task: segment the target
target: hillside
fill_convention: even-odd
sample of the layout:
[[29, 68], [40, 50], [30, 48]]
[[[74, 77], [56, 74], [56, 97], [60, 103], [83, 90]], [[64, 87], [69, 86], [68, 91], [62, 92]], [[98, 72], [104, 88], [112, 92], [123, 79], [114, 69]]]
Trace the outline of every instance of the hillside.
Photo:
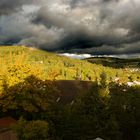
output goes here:
[[[69, 58], [52, 53], [51, 53], [41, 50], [29, 47], [19, 46], [1, 46], [0, 49], [0, 63], [1, 67], [4, 71], [6, 70], [8, 66], [12, 66], [16, 67], [18, 65], [29, 65], [32, 67], [32, 72], [33, 72], [35, 68], [37, 72], [41, 70], [41, 74], [40, 74], [42, 79], [54, 80], [73, 80], [77, 79], [86, 80], [92, 80], [94, 81], [96, 79], [100, 80], [100, 74], [104, 71], [107, 75], [108, 82], [109, 81], [111, 77], [113, 80], [116, 76], [116, 75], [120, 77], [122, 82], [125, 82], [129, 80], [128, 77], [130, 76], [135, 80], [139, 80], [138, 75], [139, 77], [140, 72], [138, 71], [133, 71], [130, 69], [125, 70], [121, 68], [116, 69], [118, 68], [107, 67], [103, 66], [102, 63], [97, 64], [93, 64], [86, 61], [88, 60], [78, 60]], [[106, 60], [105, 57], [103, 60], [107, 61]], [[112, 61], [112, 65], [114, 64]], [[2, 73], [1, 69], [0, 73]]]
[[110, 57], [93, 57], [85, 59], [89, 62], [96, 64], [102, 64], [100, 65], [116, 68], [127, 68], [125, 67], [130, 68], [140, 68], [140, 60], [139, 58], [125, 59]]

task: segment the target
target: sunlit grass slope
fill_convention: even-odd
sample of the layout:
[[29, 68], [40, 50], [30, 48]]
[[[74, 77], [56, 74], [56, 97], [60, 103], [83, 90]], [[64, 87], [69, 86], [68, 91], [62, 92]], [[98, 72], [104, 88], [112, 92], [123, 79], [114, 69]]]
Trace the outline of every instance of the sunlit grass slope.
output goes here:
[[[1, 46], [0, 49], [0, 68], [1, 66], [0, 74], [2, 77], [3, 73], [9, 72], [8, 69], [12, 70], [11, 69], [11, 67], [15, 68], [16, 69], [20, 68], [22, 72], [16, 73], [23, 76], [24, 77], [29, 74], [33, 74], [40, 77], [41, 79], [58, 80], [73, 80], [79, 77], [83, 80], [88, 80], [90, 79], [94, 81], [95, 79], [100, 80], [100, 74], [104, 71], [107, 75], [108, 82], [111, 79], [115, 79], [116, 75], [120, 77], [120, 81], [125, 82], [129, 80], [131, 78], [127, 78], [131, 76], [132, 79], [139, 81], [139, 75], [140, 73], [135, 71], [133, 72], [129, 70], [121, 69], [117, 69], [109, 67], [105, 67], [99, 64], [92, 64], [88, 62], [85, 60], [81, 60], [73, 59], [62, 56], [56, 55], [58, 54], [51, 53], [41, 50], [29, 47], [19, 46]], [[14, 71], [13, 69], [13, 73], [14, 75]]]

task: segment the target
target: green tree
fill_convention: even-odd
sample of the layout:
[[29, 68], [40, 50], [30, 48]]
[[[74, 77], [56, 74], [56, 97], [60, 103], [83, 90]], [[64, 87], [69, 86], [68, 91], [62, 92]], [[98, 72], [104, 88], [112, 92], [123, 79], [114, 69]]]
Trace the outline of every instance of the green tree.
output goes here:
[[139, 140], [140, 136], [140, 115], [140, 87], [137, 86], [129, 87], [126, 85], [121, 85], [114, 83], [113, 82], [110, 86], [110, 100], [108, 106], [111, 116], [114, 118], [119, 128], [119, 130], [122, 136], [118, 139], [123, 140]]
[[105, 72], [102, 72], [100, 75], [100, 83], [102, 88], [106, 88], [107, 86], [107, 76]]
[[93, 139], [99, 136], [103, 137], [102, 136], [102, 132], [104, 128], [103, 127], [105, 122], [103, 116], [105, 110], [104, 109], [104, 103], [102, 99], [98, 93], [98, 87], [96, 83], [93, 86], [92, 90], [83, 95], [81, 95], [73, 105], [71, 105], [70, 113], [66, 113], [69, 114], [69, 115], [65, 121], [65, 127], [64, 132], [63, 139], [72, 140], [70, 139], [77, 140], [88, 140]]

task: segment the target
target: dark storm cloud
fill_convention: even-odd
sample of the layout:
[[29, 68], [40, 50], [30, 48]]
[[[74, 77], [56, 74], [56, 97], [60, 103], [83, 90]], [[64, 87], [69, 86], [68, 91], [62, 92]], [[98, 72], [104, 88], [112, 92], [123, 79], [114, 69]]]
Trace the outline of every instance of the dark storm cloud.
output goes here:
[[19, 10], [20, 10], [20, 9], [24, 4], [28, 4], [37, 3], [38, 0], [0, 0], [0, 15], [9, 14], [10, 14]]
[[17, 44], [35, 46], [39, 47], [43, 49], [54, 51], [61, 51], [86, 53], [99, 54], [120, 54], [139, 53], [140, 51], [139, 47], [140, 37], [140, 20], [139, 16], [140, 2], [139, 0], [78, 0], [26, 0], [1, 0], [0, 5], [0, 43], [7, 44], [5, 43]]

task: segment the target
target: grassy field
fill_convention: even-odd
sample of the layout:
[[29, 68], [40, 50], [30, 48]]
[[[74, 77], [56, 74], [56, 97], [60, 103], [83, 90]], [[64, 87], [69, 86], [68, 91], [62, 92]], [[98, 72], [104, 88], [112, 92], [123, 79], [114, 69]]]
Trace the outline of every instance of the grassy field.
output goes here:
[[0, 49], [0, 67], [1, 65], [0, 75], [6, 74], [7, 70], [9, 67], [13, 67], [18, 69], [19, 66], [22, 71], [21, 75], [23, 73], [24, 73], [29, 70], [28, 67], [30, 67], [30, 73], [33, 73], [39, 76], [39, 74], [41, 79], [56, 80], [76, 80], [79, 76], [81, 80], [91, 80], [93, 81], [97, 79], [100, 80], [100, 74], [104, 71], [107, 75], [107, 80], [113, 79], [117, 76], [119, 77], [121, 82], [125, 82], [129, 81], [130, 77], [134, 80], [140, 81], [139, 80], [140, 71], [133, 71], [131, 67], [131, 69], [120, 68], [116, 68], [108, 66], [103, 66], [103, 63], [93, 64], [87, 61], [90, 61], [88, 60], [78, 60], [69, 58], [52, 53], [51, 53], [41, 50], [29, 47], [19, 46], [1, 46]]

